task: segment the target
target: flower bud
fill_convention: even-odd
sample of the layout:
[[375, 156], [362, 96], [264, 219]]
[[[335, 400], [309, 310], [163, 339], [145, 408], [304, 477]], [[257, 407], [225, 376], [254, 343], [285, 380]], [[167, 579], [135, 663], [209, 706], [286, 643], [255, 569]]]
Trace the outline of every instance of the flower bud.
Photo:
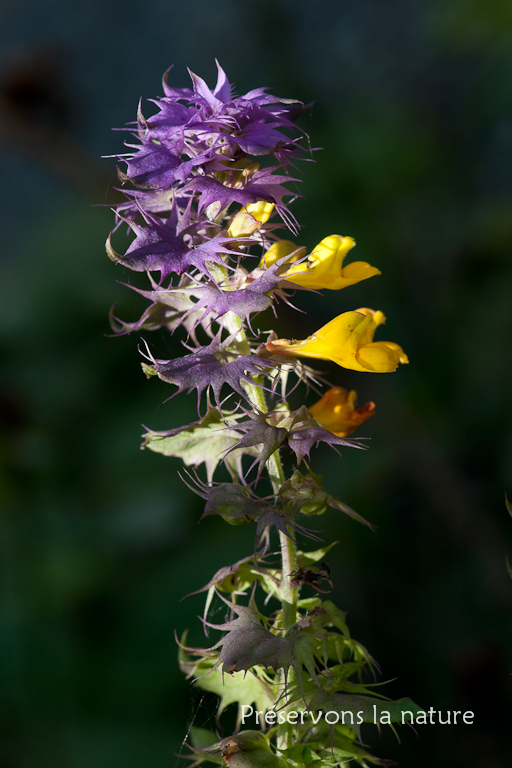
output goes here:
[[355, 405], [357, 396], [355, 389], [349, 392], [341, 387], [333, 387], [326, 392], [320, 400], [308, 408], [311, 415], [326, 429], [343, 438], [353, 433], [357, 427], [373, 415], [375, 411], [375, 404], [371, 401], [363, 407], [356, 410]]

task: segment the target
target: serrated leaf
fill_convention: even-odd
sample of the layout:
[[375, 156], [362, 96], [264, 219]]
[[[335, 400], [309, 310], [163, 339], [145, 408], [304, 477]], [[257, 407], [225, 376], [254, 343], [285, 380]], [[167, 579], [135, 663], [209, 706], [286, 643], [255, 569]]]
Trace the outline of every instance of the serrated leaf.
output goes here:
[[373, 691], [369, 690], [376, 685], [385, 685], [385, 683], [375, 684], [369, 684], [365, 685], [351, 682], [350, 679], [353, 675], [359, 674], [366, 665], [364, 660], [340, 663], [329, 667], [330, 689], [339, 691], [342, 690], [351, 693], [359, 693], [372, 695]]
[[[380, 765], [381, 761], [374, 757], [347, 735], [341, 733], [335, 727], [331, 735], [328, 728], [316, 727], [314, 730], [315, 736], [324, 735], [325, 743], [319, 740], [296, 744], [290, 748], [282, 751], [283, 757], [289, 760], [294, 764], [302, 765], [306, 768], [314, 767], [320, 764], [326, 768], [334, 768], [339, 765], [345, 767], [350, 760], [352, 765], [356, 764], [365, 768], [370, 763]], [[330, 743], [332, 738], [332, 747]]]
[[260, 622], [258, 613], [253, 602], [246, 606], [229, 603], [223, 599], [237, 616], [221, 625], [217, 625], [207, 622], [207, 626], [227, 633], [213, 648], [221, 648], [216, 666], [222, 665], [222, 672], [229, 673], [240, 671], [246, 671], [257, 665], [277, 670], [291, 666], [292, 660], [292, 647], [288, 639], [282, 638], [265, 629]]
[[342, 717], [342, 713], [350, 712], [354, 714], [353, 722], [346, 723], [359, 735], [360, 731], [360, 718], [365, 723], [380, 723], [384, 713], [389, 714], [382, 723], [402, 723], [403, 712], [412, 712], [413, 716], [424, 710], [419, 707], [409, 698], [403, 698], [393, 701], [383, 701], [369, 696], [346, 693], [329, 693], [317, 690], [309, 700], [307, 709], [311, 711], [336, 712]]
[[274, 695], [270, 686], [253, 671], [246, 672], [242, 671], [224, 675], [220, 668], [213, 669], [213, 660], [203, 660], [195, 667], [194, 674], [196, 676], [195, 685], [203, 690], [217, 694], [220, 698], [217, 715], [217, 719], [230, 704], [238, 703], [237, 728], [241, 725], [241, 705], [255, 705], [258, 711], [267, 711], [274, 703]]
[[[236, 616], [219, 626], [205, 621], [205, 626], [225, 632], [224, 637], [211, 648], [202, 650], [184, 649], [202, 655], [208, 662], [212, 662], [211, 673], [220, 668], [223, 674], [230, 674], [241, 671], [245, 672], [256, 667], [261, 667], [275, 671], [284, 670], [286, 679], [289, 669], [293, 668], [300, 687], [302, 687], [303, 666], [311, 678], [318, 682], [316, 670], [317, 640], [311, 632], [303, 631], [299, 623], [289, 630], [285, 637], [280, 637], [261, 625], [259, 614], [253, 600], [246, 606], [231, 603], [218, 594]], [[181, 665], [190, 669], [190, 660], [184, 659]], [[215, 651], [220, 648], [217, 659]]]
[[318, 607], [321, 606], [322, 602], [318, 596], [314, 596], [316, 597], [311, 597], [300, 599], [297, 604], [298, 608], [303, 610], [309, 612]]
[[[233, 450], [241, 437], [241, 433], [233, 428], [236, 422], [223, 414], [216, 408], [209, 406], [206, 414], [202, 419], [187, 426], [168, 431], [149, 431], [144, 434], [144, 442], [142, 447], [166, 456], [180, 457], [186, 466], [198, 466], [203, 463], [206, 467], [208, 482], [212, 481], [214, 472], [219, 463], [224, 460], [228, 469], [233, 477], [239, 476], [241, 472], [241, 453]], [[224, 453], [230, 449], [229, 456], [224, 459]]]

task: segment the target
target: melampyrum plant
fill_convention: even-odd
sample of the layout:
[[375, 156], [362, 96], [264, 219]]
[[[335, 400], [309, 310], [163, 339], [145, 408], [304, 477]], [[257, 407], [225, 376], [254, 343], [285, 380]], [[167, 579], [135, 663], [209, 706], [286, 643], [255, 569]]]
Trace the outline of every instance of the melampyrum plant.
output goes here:
[[[205, 502], [204, 515], [217, 515], [230, 524], [255, 524], [255, 551], [220, 568], [207, 585], [204, 626], [222, 631], [222, 638], [209, 648], [190, 648], [180, 641], [180, 666], [194, 684], [219, 696], [219, 716], [229, 704], [238, 703], [237, 733], [226, 738], [198, 729], [191, 734], [191, 755], [196, 764], [208, 761], [236, 768], [306, 766], [380, 763], [364, 748], [359, 729], [365, 722], [393, 724], [410, 718], [418, 709], [410, 700], [389, 701], [373, 690], [375, 663], [368, 651], [350, 636], [343, 612], [325, 597], [331, 577], [327, 557], [332, 545], [301, 548], [314, 536], [307, 524], [330, 507], [367, 526], [366, 520], [327, 491], [308, 463], [312, 449], [321, 442], [344, 448], [363, 448], [361, 441], [346, 438], [375, 412], [373, 402], [356, 409], [356, 393], [336, 384], [315, 401], [292, 410], [287, 398], [299, 385], [306, 384], [305, 399], [326, 383], [302, 358], [333, 361], [343, 368], [374, 373], [392, 372], [408, 359], [398, 343], [374, 340], [374, 333], [385, 320], [384, 313], [364, 307], [344, 312], [303, 340], [279, 339], [271, 328], [260, 334], [254, 320], [270, 322], [283, 301], [300, 306], [302, 291], [339, 290], [380, 273], [364, 261], [343, 262], [355, 244], [353, 238], [330, 234], [311, 250], [300, 243], [298, 224], [289, 208], [296, 192], [297, 159], [308, 157], [294, 121], [305, 108], [297, 101], [275, 97], [259, 88], [237, 98], [220, 66], [214, 91], [192, 72], [192, 88], [175, 88], [163, 81], [164, 97], [153, 101], [153, 116], [147, 117], [139, 106], [137, 122], [128, 127], [127, 153], [118, 157], [127, 166], [118, 172], [126, 200], [116, 207], [117, 227], [126, 225], [133, 238], [124, 255], [115, 251], [115, 229], [106, 245], [112, 261], [148, 275], [149, 288], [136, 290], [150, 303], [137, 322], [111, 317], [116, 333], [162, 329], [179, 334], [185, 354], [172, 360], [154, 358], [150, 345], [144, 345], [142, 368], [148, 377], [156, 376], [176, 388], [170, 394], [197, 392], [198, 420], [170, 431], [147, 431], [143, 447], [184, 461], [183, 479]], [[212, 600], [225, 603], [226, 622], [214, 625], [208, 618]], [[300, 597], [303, 585], [312, 585], [315, 597]], [[273, 549], [274, 531], [279, 537], [280, 559]], [[227, 472], [217, 481], [219, 465]]]

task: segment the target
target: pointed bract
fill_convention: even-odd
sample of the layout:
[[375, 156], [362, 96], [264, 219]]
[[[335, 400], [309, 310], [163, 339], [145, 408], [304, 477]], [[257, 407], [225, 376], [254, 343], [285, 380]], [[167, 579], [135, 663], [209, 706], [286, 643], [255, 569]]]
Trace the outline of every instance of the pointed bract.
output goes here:
[[249, 355], [241, 355], [230, 360], [229, 346], [220, 344], [215, 339], [211, 344], [175, 360], [158, 360], [148, 356], [150, 364], [142, 363], [143, 371], [149, 376], [156, 375], [163, 381], [173, 384], [178, 388], [172, 397], [181, 392], [190, 392], [196, 389], [198, 394], [198, 404], [203, 391], [211, 390], [217, 405], [221, 405], [221, 390], [226, 384], [244, 400], [248, 400], [248, 396], [243, 386], [244, 382], [256, 384], [249, 376], [268, 375], [275, 369], [275, 364]]

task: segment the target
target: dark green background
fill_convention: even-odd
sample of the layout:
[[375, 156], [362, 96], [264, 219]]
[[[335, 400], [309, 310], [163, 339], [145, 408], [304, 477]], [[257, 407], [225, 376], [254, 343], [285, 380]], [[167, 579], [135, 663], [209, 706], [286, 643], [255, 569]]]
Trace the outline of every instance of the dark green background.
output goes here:
[[[178, 461], [138, 451], [141, 423], [161, 430], [195, 418], [194, 395], [165, 403], [169, 388], [140, 374], [136, 338], [109, 339], [108, 310], [114, 301], [124, 318], [135, 318], [138, 302], [117, 280], [133, 281], [107, 260], [102, 245], [113, 221], [109, 210], [91, 205], [114, 201], [114, 161], [98, 158], [121, 150], [122, 135], [109, 130], [134, 118], [139, 97], [159, 96], [161, 73], [173, 63], [172, 84], [188, 86], [187, 65], [214, 84], [216, 55], [240, 93], [265, 84], [281, 95], [316, 102], [301, 123], [320, 152], [304, 168], [303, 198], [293, 206], [309, 248], [332, 231], [357, 239], [356, 257], [378, 266], [384, 274], [349, 290], [313, 299], [308, 316], [283, 312], [276, 330], [300, 338], [339, 312], [365, 305], [385, 311], [389, 321], [378, 337], [402, 343], [412, 363], [392, 376], [368, 376], [330, 367], [332, 382], [358, 389], [360, 403], [375, 400], [378, 414], [360, 432], [372, 438], [369, 452], [319, 450], [312, 467], [324, 473], [326, 487], [379, 526], [374, 535], [332, 511], [315, 522], [338, 544], [331, 556], [337, 604], [348, 611], [351, 631], [378, 659], [391, 696], [409, 695], [425, 708], [475, 710], [474, 726], [401, 728], [400, 739], [368, 727], [365, 737], [377, 753], [416, 768], [507, 768], [510, 764], [512, 584], [506, 572], [505, 555], [512, 559], [512, 523], [504, 506], [512, 456], [510, 379], [512, 199], [512, 7], [507, 0], [300, 2], [98, 2], [74, 4], [20, 0], [6, 4], [1, 31], [2, 299], [0, 306], [2, 453], [0, 526], [2, 570], [0, 726], [2, 730], [1, 763], [7, 768], [172, 768], [200, 699], [178, 672], [174, 636], [188, 626], [199, 643], [201, 598], [179, 599], [207, 582], [216, 569], [251, 552], [253, 532], [210, 519], [199, 526], [200, 504], [177, 478]], [[195, 724], [212, 727], [214, 706], [207, 700]], [[159, 337], [155, 350], [164, 357], [177, 347]]]

